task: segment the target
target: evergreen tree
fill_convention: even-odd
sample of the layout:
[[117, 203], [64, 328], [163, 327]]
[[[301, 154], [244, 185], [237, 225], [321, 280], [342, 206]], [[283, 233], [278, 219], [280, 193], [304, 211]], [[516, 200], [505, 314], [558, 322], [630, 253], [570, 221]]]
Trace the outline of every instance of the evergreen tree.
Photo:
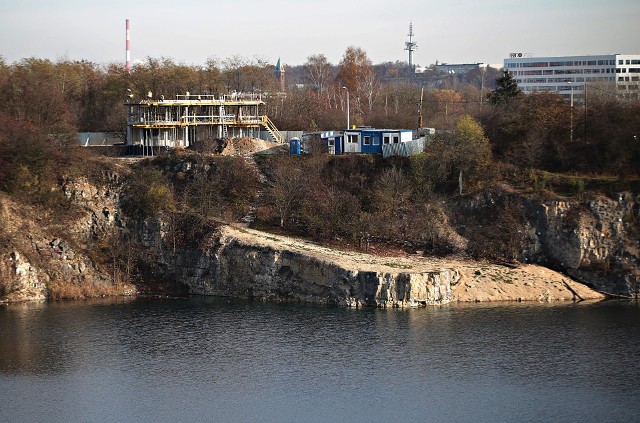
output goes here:
[[507, 104], [510, 100], [519, 96], [523, 92], [518, 87], [516, 80], [505, 70], [502, 76], [496, 80], [497, 88], [488, 95], [488, 98], [491, 103], [495, 105], [500, 105]]

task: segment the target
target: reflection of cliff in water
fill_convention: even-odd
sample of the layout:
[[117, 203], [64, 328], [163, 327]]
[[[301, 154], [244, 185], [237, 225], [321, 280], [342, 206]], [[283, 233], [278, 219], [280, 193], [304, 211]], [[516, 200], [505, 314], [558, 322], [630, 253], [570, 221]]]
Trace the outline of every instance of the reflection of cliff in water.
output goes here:
[[[100, 342], [95, 338], [99, 332], [95, 330], [95, 326], [109, 323], [101, 322], [94, 306], [99, 305], [109, 306], [115, 303], [133, 301], [127, 297], [114, 299], [95, 299], [79, 301], [67, 301], [58, 303], [32, 302], [11, 304], [0, 307], [0, 333], [2, 337], [0, 344], [0, 371], [9, 374], [57, 374], [89, 366], [93, 360], [101, 360], [100, 356], [82, 354], [72, 346], [78, 342], [87, 343]], [[73, 324], [74, 320], [80, 324]]]

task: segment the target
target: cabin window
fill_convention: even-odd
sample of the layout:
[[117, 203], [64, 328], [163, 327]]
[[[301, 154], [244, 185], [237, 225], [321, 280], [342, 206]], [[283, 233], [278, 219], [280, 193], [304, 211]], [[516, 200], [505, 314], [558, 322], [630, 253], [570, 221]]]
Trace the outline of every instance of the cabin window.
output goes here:
[[371, 143], [371, 137], [369, 136], [364, 136], [363, 139], [363, 144], [366, 145], [370, 145]]
[[329, 139], [328, 141], [328, 145], [330, 146], [334, 146], [335, 144], [335, 140], [333, 139]]
[[387, 135], [386, 134], [383, 138], [383, 144], [389, 144], [390, 142], [390, 137]]
[[399, 135], [393, 135], [393, 143], [396, 144], [399, 142]]
[[358, 135], [356, 134], [348, 134], [347, 137], [347, 142], [350, 143], [358, 143]]

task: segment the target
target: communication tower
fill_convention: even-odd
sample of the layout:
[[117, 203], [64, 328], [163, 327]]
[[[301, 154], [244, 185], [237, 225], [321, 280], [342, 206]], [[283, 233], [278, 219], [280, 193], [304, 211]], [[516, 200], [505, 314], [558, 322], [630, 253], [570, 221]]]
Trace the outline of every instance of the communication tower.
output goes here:
[[412, 56], [414, 50], [417, 50], [417, 43], [413, 41], [412, 40], [413, 34], [414, 36], [412, 29], [412, 22], [410, 22], [410, 30], [408, 35], [409, 37], [409, 41], [405, 42], [405, 50], [409, 52], [409, 65], [412, 69], [413, 65]]

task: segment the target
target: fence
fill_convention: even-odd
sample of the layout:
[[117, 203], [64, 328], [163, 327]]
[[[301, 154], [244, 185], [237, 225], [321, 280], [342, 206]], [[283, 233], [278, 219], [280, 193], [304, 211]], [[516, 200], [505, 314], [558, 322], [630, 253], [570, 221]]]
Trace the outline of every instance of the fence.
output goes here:
[[386, 158], [393, 156], [400, 156], [407, 157], [414, 154], [418, 154], [424, 152], [425, 147], [428, 143], [428, 137], [423, 137], [421, 138], [395, 144], [383, 144], [382, 147], [383, 153], [383, 157]]
[[124, 143], [124, 139], [120, 137], [117, 133], [113, 132], [83, 132], [81, 133], [77, 133], [77, 138], [79, 143], [83, 146], [91, 147], [96, 146], [111, 146]]

